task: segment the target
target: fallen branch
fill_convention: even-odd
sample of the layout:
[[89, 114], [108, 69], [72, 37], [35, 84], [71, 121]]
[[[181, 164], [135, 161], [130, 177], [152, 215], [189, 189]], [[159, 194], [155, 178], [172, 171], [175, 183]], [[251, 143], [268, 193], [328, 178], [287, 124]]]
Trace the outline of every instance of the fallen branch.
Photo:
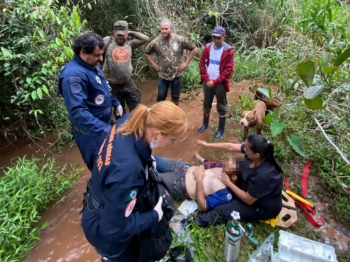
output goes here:
[[350, 162], [343, 153], [331, 140], [327, 135], [325, 131], [319, 122], [315, 117], [314, 119], [315, 121], [324, 136], [329, 142], [336, 150], [347, 164], [350, 165]]
[[342, 188], [344, 192], [350, 195], [350, 186], [349, 186], [342, 182], [340, 178], [349, 178], [350, 176], [338, 176], [335, 170], [334, 169], [334, 161], [332, 158], [332, 174], [334, 174], [338, 182]]

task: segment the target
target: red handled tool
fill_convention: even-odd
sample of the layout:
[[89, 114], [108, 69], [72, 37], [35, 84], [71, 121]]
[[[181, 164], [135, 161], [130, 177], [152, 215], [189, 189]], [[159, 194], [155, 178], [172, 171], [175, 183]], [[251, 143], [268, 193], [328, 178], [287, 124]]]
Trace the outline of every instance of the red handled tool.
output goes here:
[[304, 167], [301, 180], [302, 183], [301, 196], [299, 196], [290, 190], [290, 183], [285, 178], [284, 182], [284, 186], [287, 188], [286, 193], [292, 197], [295, 201], [296, 205], [300, 207], [303, 211], [306, 217], [313, 226], [317, 227], [321, 226], [325, 224], [325, 220], [324, 217], [315, 210], [312, 203], [305, 199], [307, 195], [308, 191], [307, 186], [308, 175], [310, 167], [310, 162], [307, 162]]

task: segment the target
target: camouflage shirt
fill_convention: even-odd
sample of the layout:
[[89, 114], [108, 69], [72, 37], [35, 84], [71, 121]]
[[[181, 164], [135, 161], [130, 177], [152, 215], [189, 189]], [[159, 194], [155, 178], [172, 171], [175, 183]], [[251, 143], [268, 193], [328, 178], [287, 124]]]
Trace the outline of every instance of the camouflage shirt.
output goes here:
[[190, 42], [185, 38], [176, 34], [172, 34], [170, 38], [166, 39], [160, 36], [150, 42], [150, 44], [145, 48], [145, 53], [149, 55], [155, 53], [157, 58], [157, 64], [160, 66], [159, 77], [170, 81], [177, 77], [181, 76], [184, 72], [179, 72], [179, 68], [182, 62], [183, 62], [184, 50], [188, 50], [191, 51], [196, 48], [195, 45]]
[[130, 31], [130, 35], [134, 37], [134, 39], [127, 41], [122, 45], [118, 45], [113, 36], [105, 37], [104, 39], [105, 45], [108, 45], [108, 49], [106, 51], [105, 60], [103, 66], [103, 75], [109, 82], [121, 84], [126, 83], [129, 81], [132, 75], [133, 67], [131, 62], [132, 50], [133, 49], [141, 46], [149, 40], [149, 37], [143, 34], [138, 32]]

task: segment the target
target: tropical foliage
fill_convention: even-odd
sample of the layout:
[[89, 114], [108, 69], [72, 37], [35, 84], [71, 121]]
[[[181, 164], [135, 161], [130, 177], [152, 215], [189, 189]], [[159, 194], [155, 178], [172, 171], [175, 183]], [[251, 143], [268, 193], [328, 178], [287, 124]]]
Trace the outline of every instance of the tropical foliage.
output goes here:
[[5, 4], [0, 4], [2, 15], [2, 20], [0, 26], [0, 35], [1, 39], [0, 50], [0, 75], [1, 79], [0, 94], [1, 101], [0, 110], [1, 114], [0, 123], [1, 134], [6, 138], [12, 139], [18, 137], [35, 136], [55, 127], [62, 127], [68, 125], [66, 109], [58, 95], [57, 86], [57, 74], [66, 61], [72, 58], [73, 54], [70, 45], [73, 38], [81, 32], [83, 24], [80, 18], [78, 7], [57, 6], [53, 1], [39, 0], [20, 0], [18, 1], [5, 1]]

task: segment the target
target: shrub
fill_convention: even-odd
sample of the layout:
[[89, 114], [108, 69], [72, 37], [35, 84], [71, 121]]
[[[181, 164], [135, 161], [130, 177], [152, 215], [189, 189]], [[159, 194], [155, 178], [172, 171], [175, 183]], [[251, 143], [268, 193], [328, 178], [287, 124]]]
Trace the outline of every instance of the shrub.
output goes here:
[[59, 97], [57, 90], [57, 76], [64, 63], [72, 58], [73, 52], [70, 47], [71, 42], [81, 31], [83, 23], [80, 19], [78, 7], [57, 6], [54, 1], [34, 0], [19, 0], [17, 1], [8, 1], [4, 4], [0, 4], [4, 22], [0, 24], [1, 39], [0, 48], [0, 76], [1, 80], [0, 93], [1, 104], [0, 109], [1, 114], [0, 123], [1, 134], [8, 138], [26, 136], [41, 133], [63, 123], [68, 124], [67, 110], [62, 110], [62, 101]]

